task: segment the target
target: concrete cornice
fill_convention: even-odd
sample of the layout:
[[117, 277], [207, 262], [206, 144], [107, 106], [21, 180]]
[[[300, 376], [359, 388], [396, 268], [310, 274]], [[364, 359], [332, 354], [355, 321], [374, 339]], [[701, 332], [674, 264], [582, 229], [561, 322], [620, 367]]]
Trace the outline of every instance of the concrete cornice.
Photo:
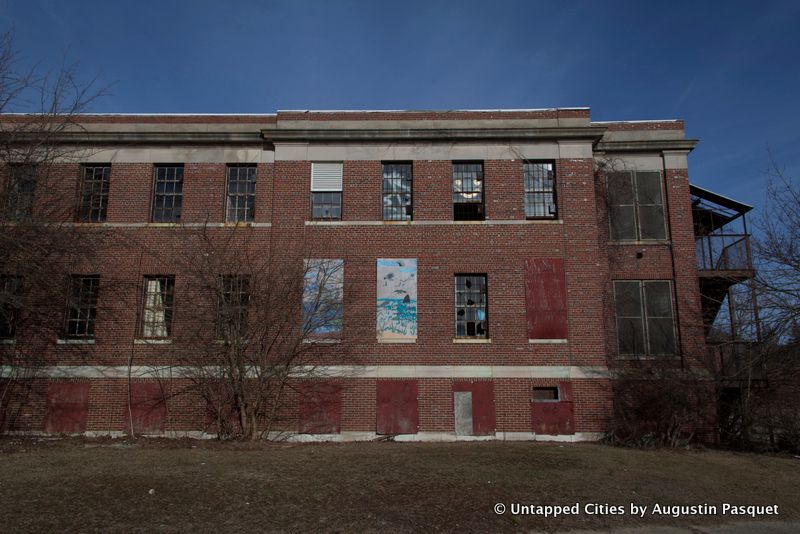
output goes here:
[[[171, 145], [214, 144], [263, 145], [264, 141], [258, 130], [254, 128], [251, 132], [188, 132], [172, 131], [167, 132], [149, 131], [140, 132], [124, 131], [89, 131], [61, 132], [48, 137], [49, 142], [61, 143], [75, 145], [145, 145], [164, 144]], [[12, 143], [22, 143], [36, 140], [42, 135], [14, 132]]]
[[559, 140], [564, 139], [589, 140], [596, 144], [605, 132], [605, 127], [591, 126], [587, 127], [523, 128], [489, 128], [401, 129], [286, 129], [275, 127], [261, 129], [261, 137], [268, 142], [337, 141], [467, 141], [519, 139], [530, 140]]
[[614, 141], [601, 141], [596, 145], [596, 150], [608, 152], [649, 152], [671, 150], [684, 151], [688, 152], [694, 149], [699, 141], [695, 139], [676, 139], [672, 140], [664, 139], [658, 139], [656, 140], [636, 140]]

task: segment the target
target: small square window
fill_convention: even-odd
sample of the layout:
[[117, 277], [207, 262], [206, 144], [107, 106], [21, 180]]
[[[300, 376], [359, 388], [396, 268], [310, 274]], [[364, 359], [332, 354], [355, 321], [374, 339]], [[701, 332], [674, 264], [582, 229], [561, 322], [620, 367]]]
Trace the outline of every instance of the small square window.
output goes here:
[[545, 402], [559, 401], [559, 392], [558, 387], [533, 387], [533, 396], [532, 401]]

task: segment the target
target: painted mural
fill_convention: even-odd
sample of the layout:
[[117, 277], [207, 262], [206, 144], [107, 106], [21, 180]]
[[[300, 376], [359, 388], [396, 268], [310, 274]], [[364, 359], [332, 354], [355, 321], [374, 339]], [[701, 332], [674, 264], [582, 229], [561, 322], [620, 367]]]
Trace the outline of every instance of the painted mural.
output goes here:
[[376, 314], [377, 322], [376, 326], [378, 340], [389, 341], [415, 341], [417, 336], [417, 259], [377, 259], [377, 297]]
[[315, 337], [335, 337], [341, 334], [343, 311], [343, 284], [344, 260], [336, 259], [313, 259], [305, 261], [305, 266], [303, 300], [303, 331], [305, 335]]

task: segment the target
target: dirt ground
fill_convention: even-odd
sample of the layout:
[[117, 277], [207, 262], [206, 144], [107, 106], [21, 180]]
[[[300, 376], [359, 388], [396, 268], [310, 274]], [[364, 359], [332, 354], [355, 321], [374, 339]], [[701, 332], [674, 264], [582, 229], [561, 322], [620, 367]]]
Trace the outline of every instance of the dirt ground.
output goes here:
[[[333, 532], [490, 531], [549, 531], [638, 527], [740, 524], [756, 520], [784, 522], [800, 520], [800, 458], [745, 454], [709, 450], [641, 451], [591, 444], [558, 444], [518, 442], [446, 443], [248, 444], [182, 440], [109, 440], [10, 438], [0, 438], [0, 531], [165, 532], [188, 531], [329, 531]], [[642, 506], [717, 505], [718, 515], [687, 515], [675, 518], [668, 514], [631, 515], [630, 503]], [[577, 505], [580, 513], [555, 517], [511, 512], [514, 505]], [[778, 515], [721, 514], [722, 503], [737, 505], [777, 505]], [[588, 513], [586, 505], [622, 506], [623, 513]], [[502, 515], [494, 511], [499, 502], [506, 508]]]

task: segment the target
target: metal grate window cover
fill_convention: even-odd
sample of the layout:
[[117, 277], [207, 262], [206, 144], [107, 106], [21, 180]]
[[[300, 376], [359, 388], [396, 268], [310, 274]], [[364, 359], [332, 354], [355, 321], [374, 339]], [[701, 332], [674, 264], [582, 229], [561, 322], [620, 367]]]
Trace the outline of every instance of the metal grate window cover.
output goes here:
[[383, 163], [383, 219], [387, 221], [405, 221], [412, 220], [413, 215], [412, 192], [413, 179], [411, 163]]
[[67, 299], [67, 311], [65, 323], [65, 337], [70, 338], [94, 338], [94, 329], [96, 317], [100, 275], [73, 275], [68, 278]]
[[182, 189], [184, 169], [183, 165], [156, 165], [154, 169], [155, 179], [151, 221], [154, 222], [180, 222], [182, 204]]
[[462, 162], [453, 164], [453, 196], [454, 220], [485, 220], [484, 197], [484, 183], [483, 162]]
[[673, 315], [671, 281], [614, 281], [614, 296], [617, 327], [618, 349], [620, 355], [630, 355], [669, 356], [677, 353], [676, 336]]
[[111, 167], [107, 163], [106, 165], [84, 165], [82, 170], [81, 195], [80, 202], [79, 221], [84, 222], [106, 222], [110, 182], [110, 177]]
[[324, 163], [316, 162], [312, 164], [311, 191], [323, 192], [332, 191], [342, 191], [343, 163]]
[[144, 276], [143, 312], [142, 316], [143, 338], [168, 338], [171, 334], [173, 311], [174, 276], [169, 275]]
[[256, 174], [257, 170], [256, 165], [227, 165], [227, 189], [226, 222], [252, 222], [255, 218], [256, 182]]
[[555, 185], [554, 165], [550, 162], [528, 162], [523, 165], [524, 187], [524, 206], [526, 218], [557, 218], [557, 211]]
[[485, 274], [456, 274], [455, 279], [455, 315], [456, 337], [461, 338], [488, 338], [487, 289], [487, 278]]

